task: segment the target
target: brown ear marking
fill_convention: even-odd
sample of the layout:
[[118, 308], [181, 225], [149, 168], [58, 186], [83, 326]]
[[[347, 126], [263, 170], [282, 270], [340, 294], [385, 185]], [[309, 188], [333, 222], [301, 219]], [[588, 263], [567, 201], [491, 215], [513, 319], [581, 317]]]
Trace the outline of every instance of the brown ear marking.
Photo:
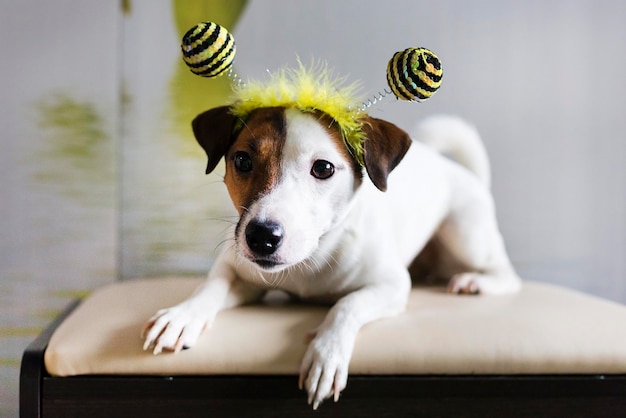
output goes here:
[[374, 118], [367, 116], [364, 121], [363, 127], [366, 137], [364, 144], [364, 162], [368, 175], [376, 187], [382, 191], [386, 191], [387, 185], [387, 178], [389, 174], [400, 162], [408, 150], [412, 142], [410, 136], [403, 130], [394, 124], [380, 119]]
[[194, 135], [197, 141], [207, 154], [208, 162], [206, 170], [206, 174], [211, 173], [225, 154], [231, 144], [233, 132], [237, 117], [231, 114], [229, 106], [221, 106], [206, 111], [197, 116], [192, 122], [192, 127]]

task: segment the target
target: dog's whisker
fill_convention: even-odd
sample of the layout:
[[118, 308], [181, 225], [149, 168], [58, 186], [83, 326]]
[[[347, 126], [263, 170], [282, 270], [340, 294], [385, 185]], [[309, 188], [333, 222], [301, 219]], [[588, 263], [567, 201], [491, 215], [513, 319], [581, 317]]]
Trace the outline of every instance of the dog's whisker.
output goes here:
[[208, 218], [204, 218], [201, 220], [208, 222], [213, 222], [228, 223], [229, 225], [233, 225], [237, 223], [236, 221], [225, 218], [210, 217]]
[[210, 220], [226, 220], [231, 222], [234, 220], [238, 220], [240, 216], [236, 215], [221, 215], [223, 216], [218, 216], [205, 218], [205, 219]]
[[243, 118], [239, 118], [240, 123], [241, 123], [246, 130], [251, 134], [254, 139], [256, 139], [256, 135], [255, 134], [250, 128], [247, 124], [245, 120]]
[[293, 266], [292, 265], [292, 270], [297, 269], [300, 274], [304, 275], [305, 271], [305, 267], [308, 271], [308, 259], [306, 259], [301, 262]]
[[266, 286], [271, 288], [272, 287], [272, 283], [266, 279], [263, 273], [264, 272], [259, 271], [258, 273], [261, 280]]
[[275, 289], [280, 288], [280, 287], [284, 282], [288, 276], [288, 274], [286, 270], [282, 270], [277, 276], [277, 278], [274, 282], [273, 286]]
[[226, 238], [218, 242], [214, 248], [214, 251], [218, 251], [220, 247], [228, 243], [230, 243], [233, 247], [235, 246], [235, 242], [234, 238]]
[[337, 251], [333, 252], [328, 249], [319, 248], [317, 252], [320, 260], [324, 264], [332, 271], [334, 270], [334, 266], [339, 264], [339, 262], [335, 255], [342, 255], [337, 253]]
[[282, 285], [287, 279], [291, 274], [291, 272], [289, 268], [288, 268], [279, 272], [277, 279], [275, 282], [275, 288], [280, 288]]
[[305, 275], [304, 274], [308, 271], [309, 272], [314, 272], [314, 271], [311, 267], [308, 262], [304, 262], [299, 266], [301, 274]]
[[323, 262], [327, 265], [330, 270], [332, 271], [334, 270], [334, 266], [338, 264], [338, 262], [334, 255], [328, 251], [327, 255], [322, 258]]
[[211, 222], [215, 224], [225, 224], [226, 228], [221, 232], [225, 233], [227, 229], [237, 225], [237, 222], [232, 220], [215, 218], [207, 218], [203, 221]]
[[309, 266], [312, 272], [314, 272], [319, 271], [320, 267], [320, 263], [319, 263], [317, 255], [314, 254], [311, 258], [310, 256], [310, 261]]
[[313, 256], [309, 258], [305, 264], [305, 266], [309, 271], [310, 273], [315, 274], [318, 270], [319, 272], [319, 266], [315, 256]]
[[220, 177], [220, 179], [207, 182], [208, 183], [203, 184], [203, 187], [207, 187], [212, 186], [219, 184], [223, 184], [223, 177]]

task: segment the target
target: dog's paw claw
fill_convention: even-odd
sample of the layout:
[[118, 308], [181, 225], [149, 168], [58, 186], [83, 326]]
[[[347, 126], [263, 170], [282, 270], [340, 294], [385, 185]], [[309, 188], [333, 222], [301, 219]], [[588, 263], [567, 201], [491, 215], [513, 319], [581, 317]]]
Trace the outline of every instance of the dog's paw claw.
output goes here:
[[348, 368], [351, 352], [350, 347], [342, 344], [331, 344], [318, 334], [311, 342], [306, 352], [301, 366], [299, 380], [298, 384], [300, 389], [306, 389], [308, 404], [312, 406], [314, 410], [317, 410], [323, 401], [330, 398], [337, 402], [341, 392], [347, 386]]
[[151, 318], [147, 322], [143, 328], [141, 334], [145, 339], [143, 346], [144, 351], [151, 349], [155, 356], [165, 351], [176, 353], [189, 348], [193, 346], [208, 323], [206, 319], [184, 305], [179, 305], [171, 308], [160, 310]]
[[481, 293], [478, 274], [474, 273], [461, 273], [453, 276], [448, 285], [447, 290], [449, 293], [458, 294], [467, 294], [476, 295]]

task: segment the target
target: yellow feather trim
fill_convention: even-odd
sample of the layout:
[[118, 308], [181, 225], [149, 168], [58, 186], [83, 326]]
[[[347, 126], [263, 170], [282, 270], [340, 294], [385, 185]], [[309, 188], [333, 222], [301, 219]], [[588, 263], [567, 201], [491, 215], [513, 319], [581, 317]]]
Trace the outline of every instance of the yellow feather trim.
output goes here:
[[266, 107], [280, 107], [295, 108], [305, 112], [320, 111], [330, 116], [338, 125], [343, 138], [348, 148], [359, 163], [363, 166], [363, 142], [365, 138], [365, 134], [362, 128], [364, 113], [361, 109], [362, 104], [356, 94], [360, 86], [358, 82], [344, 86], [345, 78], [337, 77], [329, 70], [326, 64], [319, 64], [306, 67], [299, 60], [297, 69], [283, 69], [273, 74], [267, 82], [251, 81], [242, 86], [235, 89], [235, 103], [231, 105], [231, 113], [243, 120], [255, 109]]

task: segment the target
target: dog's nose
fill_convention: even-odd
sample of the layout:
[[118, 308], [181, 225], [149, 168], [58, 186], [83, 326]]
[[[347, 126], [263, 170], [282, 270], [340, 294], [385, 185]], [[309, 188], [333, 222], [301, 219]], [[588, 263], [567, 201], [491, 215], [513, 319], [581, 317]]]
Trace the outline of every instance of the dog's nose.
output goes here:
[[283, 235], [283, 229], [281, 225], [275, 222], [269, 221], [264, 222], [252, 221], [247, 224], [245, 232], [246, 241], [251, 251], [260, 256], [267, 256], [275, 253], [282, 243]]

